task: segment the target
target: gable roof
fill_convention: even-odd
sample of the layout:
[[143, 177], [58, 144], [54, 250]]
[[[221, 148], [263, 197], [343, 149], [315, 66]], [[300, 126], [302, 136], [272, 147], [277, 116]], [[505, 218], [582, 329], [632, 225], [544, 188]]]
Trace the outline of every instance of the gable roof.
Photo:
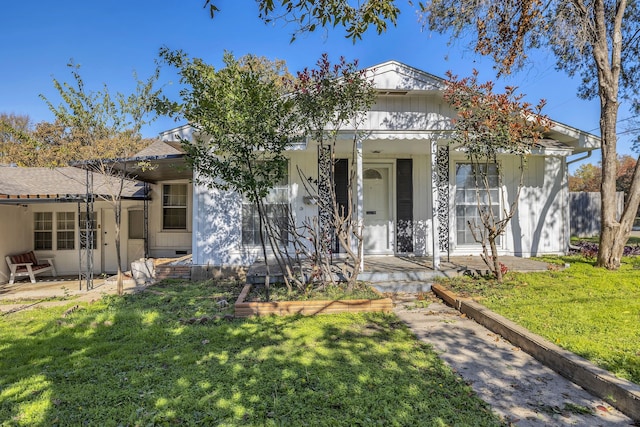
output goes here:
[[[87, 171], [73, 167], [48, 168], [42, 167], [22, 167], [0, 166], [0, 203], [14, 203], [19, 200], [27, 202], [48, 201], [78, 201], [84, 199], [87, 191], [86, 187]], [[93, 194], [97, 196], [106, 196], [112, 193], [111, 188], [117, 185], [116, 178], [93, 172], [89, 172], [93, 178]], [[125, 180], [125, 186], [122, 194], [124, 199], [145, 199], [143, 183], [132, 180]]]
[[372, 74], [374, 87], [383, 94], [394, 95], [404, 95], [408, 93], [421, 92], [439, 92], [445, 89], [445, 80], [432, 74], [400, 62], [392, 60], [365, 69]]
[[[400, 99], [407, 95], [436, 95], [436, 99], [446, 87], [446, 79], [437, 76], [395, 60], [389, 61], [366, 68], [379, 95], [387, 99], [397, 98], [396, 106], [400, 105]], [[438, 123], [430, 122], [425, 113], [414, 111], [399, 111], [395, 110], [391, 113], [399, 120], [400, 124], [407, 123], [413, 123], [415, 127], [408, 129], [398, 126], [392, 128], [381, 126], [371, 129], [369, 139], [376, 140], [407, 140], [448, 139], [453, 130], [449, 125], [450, 117], [445, 117]], [[539, 148], [544, 153], [556, 153], [561, 151], [567, 155], [591, 151], [600, 148], [600, 140], [598, 136], [571, 126], [552, 120], [552, 126], [545, 135], [545, 139], [557, 141], [552, 147], [549, 143], [541, 144]], [[168, 143], [191, 138], [194, 128], [187, 124], [160, 133], [160, 138]], [[435, 123], [435, 127], [424, 126], [416, 129], [415, 124], [423, 122]], [[347, 127], [341, 132], [346, 135], [351, 134], [353, 129]]]

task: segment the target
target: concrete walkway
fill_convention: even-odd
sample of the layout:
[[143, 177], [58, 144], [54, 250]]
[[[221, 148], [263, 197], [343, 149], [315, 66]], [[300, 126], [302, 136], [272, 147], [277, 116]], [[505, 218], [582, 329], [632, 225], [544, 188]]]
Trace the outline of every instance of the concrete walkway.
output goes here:
[[[80, 283], [77, 276], [64, 276], [62, 277], [39, 277], [34, 285], [27, 280], [17, 282], [11, 285], [7, 284], [0, 285], [0, 314], [38, 307], [46, 307], [67, 305], [71, 301], [86, 301], [99, 300], [104, 294], [117, 294], [117, 284], [114, 276], [109, 278], [95, 278], [93, 284], [93, 290], [80, 289]], [[124, 293], [130, 293], [143, 290], [145, 286], [136, 286], [135, 281], [128, 279], [123, 282]]]
[[[511, 425], [520, 427], [547, 426], [634, 426], [633, 421], [603, 401], [556, 373], [504, 339], [431, 296], [425, 301], [417, 301], [408, 295], [396, 297], [395, 312], [410, 328], [420, 340], [431, 345], [439, 353], [440, 357], [472, 387], [479, 397], [491, 405], [495, 412]], [[589, 414], [580, 413], [582, 409], [588, 409]]]

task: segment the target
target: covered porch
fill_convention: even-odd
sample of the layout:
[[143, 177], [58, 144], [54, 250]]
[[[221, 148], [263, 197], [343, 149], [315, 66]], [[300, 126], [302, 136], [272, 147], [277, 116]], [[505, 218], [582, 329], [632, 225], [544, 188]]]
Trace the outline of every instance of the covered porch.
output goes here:
[[[359, 280], [369, 282], [378, 289], [384, 292], [425, 292], [430, 291], [431, 283], [435, 277], [453, 277], [465, 274], [485, 275], [490, 272], [480, 256], [455, 256], [441, 259], [439, 268], [434, 268], [433, 257], [401, 256], [378, 256], [364, 255], [364, 268], [359, 275]], [[550, 268], [547, 263], [533, 259], [511, 256], [503, 256], [499, 259], [510, 271], [521, 272], [539, 272], [546, 271]], [[247, 283], [264, 283], [266, 268], [264, 261], [255, 262], [247, 271], [246, 277]], [[278, 276], [282, 276], [276, 265], [270, 264], [270, 274], [275, 281], [279, 280]], [[338, 272], [346, 260], [341, 258], [336, 258], [332, 262]]]

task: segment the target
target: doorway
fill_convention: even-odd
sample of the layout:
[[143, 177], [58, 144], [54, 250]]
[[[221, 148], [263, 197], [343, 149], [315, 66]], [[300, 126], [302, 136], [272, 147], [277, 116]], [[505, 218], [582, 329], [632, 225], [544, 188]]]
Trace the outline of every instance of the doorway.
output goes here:
[[115, 239], [115, 231], [116, 227], [115, 222], [115, 213], [113, 209], [101, 209], [102, 225], [100, 230], [101, 238], [98, 243], [102, 246], [102, 272], [111, 274], [117, 272], [117, 257]]
[[363, 171], [364, 241], [364, 252], [370, 254], [393, 254], [393, 234], [392, 219], [391, 186], [392, 164], [363, 164]]

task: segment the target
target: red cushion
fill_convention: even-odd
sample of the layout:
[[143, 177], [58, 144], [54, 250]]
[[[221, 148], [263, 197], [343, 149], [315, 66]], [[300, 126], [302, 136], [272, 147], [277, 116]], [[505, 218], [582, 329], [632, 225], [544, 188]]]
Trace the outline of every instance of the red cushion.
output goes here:
[[[48, 264], [32, 265], [32, 267], [31, 268], [33, 272], [38, 271], [38, 270], [50, 267], [50, 264], [46, 263]], [[16, 273], [28, 271], [26, 266], [21, 266], [16, 268]]]
[[11, 262], [14, 264], [27, 263], [31, 263], [35, 266], [37, 264], [37, 260], [35, 255], [33, 251], [32, 251], [25, 253], [11, 256]]

